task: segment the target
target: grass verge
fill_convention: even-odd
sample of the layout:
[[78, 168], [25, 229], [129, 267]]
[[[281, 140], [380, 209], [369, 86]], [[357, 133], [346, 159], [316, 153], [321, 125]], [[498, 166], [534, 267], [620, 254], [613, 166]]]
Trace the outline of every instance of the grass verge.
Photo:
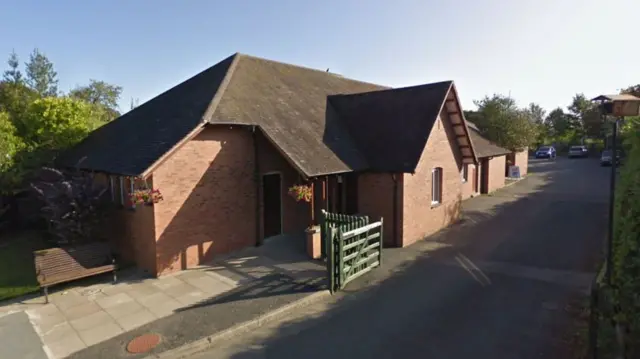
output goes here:
[[33, 251], [46, 248], [46, 245], [40, 235], [34, 232], [23, 233], [3, 235], [3, 237], [0, 241], [0, 301], [12, 298], [36, 291], [39, 289], [36, 279], [33, 257]]

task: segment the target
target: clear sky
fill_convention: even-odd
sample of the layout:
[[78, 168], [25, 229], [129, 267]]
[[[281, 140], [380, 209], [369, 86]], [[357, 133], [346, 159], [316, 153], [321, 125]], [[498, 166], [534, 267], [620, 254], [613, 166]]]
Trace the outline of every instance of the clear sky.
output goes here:
[[38, 46], [56, 66], [62, 90], [66, 91], [93, 78], [124, 86], [121, 109], [128, 110], [130, 98], [138, 98], [141, 103], [235, 52], [239, 52], [338, 73], [350, 78], [397, 87], [454, 79], [465, 109], [473, 109], [473, 100], [494, 93], [511, 94], [521, 106], [533, 101], [548, 109], [567, 105], [575, 93], [584, 92], [588, 97], [615, 92], [622, 87], [640, 83], [640, 48], [638, 40], [640, 19], [640, 0], [361, 0], [253, 0], [133, 0], [62, 0], [56, 1], [0, 0], [0, 56], [7, 55], [14, 49], [24, 62], [33, 48]]

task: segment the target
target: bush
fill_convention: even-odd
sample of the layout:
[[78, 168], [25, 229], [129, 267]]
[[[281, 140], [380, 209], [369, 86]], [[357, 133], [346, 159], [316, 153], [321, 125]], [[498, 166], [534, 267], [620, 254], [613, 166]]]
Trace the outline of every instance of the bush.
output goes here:
[[614, 304], [620, 309], [616, 319], [625, 324], [629, 331], [629, 338], [635, 338], [636, 344], [630, 344], [638, 349], [640, 334], [640, 134], [637, 130], [626, 135], [626, 141], [629, 146], [629, 151], [625, 166], [621, 168], [620, 177], [616, 190], [614, 222], [614, 228], [612, 285], [614, 289], [613, 296]]
[[79, 171], [74, 173], [64, 173], [56, 169], [44, 168], [40, 174], [40, 180], [35, 182], [31, 186], [43, 203], [42, 214], [47, 223], [49, 233], [58, 246], [77, 243], [96, 241], [104, 215], [101, 197], [107, 191], [105, 187], [95, 185], [90, 174]]

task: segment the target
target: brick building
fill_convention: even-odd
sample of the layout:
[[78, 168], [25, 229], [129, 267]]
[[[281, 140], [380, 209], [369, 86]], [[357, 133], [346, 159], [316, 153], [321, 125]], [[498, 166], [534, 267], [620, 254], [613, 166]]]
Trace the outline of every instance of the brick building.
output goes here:
[[[95, 178], [109, 186], [110, 199], [129, 208], [128, 194], [135, 188], [159, 188], [165, 199], [151, 206], [139, 206], [133, 211], [118, 211], [108, 232], [124, 260], [133, 262], [153, 275], [160, 275], [195, 266], [219, 254], [262, 243], [265, 238], [284, 233], [299, 233], [317, 222], [320, 209], [349, 214], [357, 213], [385, 219], [385, 245], [406, 246], [447, 226], [458, 217], [462, 199], [480, 191], [483, 169], [504, 166], [504, 154], [480, 157], [474, 147], [485, 144], [475, 139], [464, 118], [455, 86], [451, 81], [394, 89], [348, 79], [334, 74], [239, 54], [235, 54], [152, 99], [97, 130], [59, 159], [60, 166], [76, 166], [95, 173]], [[313, 201], [297, 202], [286, 191], [295, 184], [306, 184], [312, 187]], [[489, 190], [504, 182], [504, 171], [501, 179], [487, 174]]]

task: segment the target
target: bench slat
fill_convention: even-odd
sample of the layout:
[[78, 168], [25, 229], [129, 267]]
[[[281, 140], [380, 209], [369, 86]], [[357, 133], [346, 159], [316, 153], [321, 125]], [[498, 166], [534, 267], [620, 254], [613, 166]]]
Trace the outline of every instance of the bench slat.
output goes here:
[[106, 243], [102, 242], [98, 242], [71, 248], [54, 248], [36, 251], [34, 253], [34, 262], [36, 269], [38, 282], [43, 286], [48, 286], [116, 270], [116, 265], [112, 263], [113, 258], [110, 246]]
[[75, 280], [95, 275], [110, 272], [117, 268], [115, 265], [107, 265], [105, 266], [93, 268], [82, 271], [77, 272], [72, 275], [68, 274], [50, 277], [45, 278], [42, 282], [38, 278], [38, 281], [41, 285], [53, 285]]

